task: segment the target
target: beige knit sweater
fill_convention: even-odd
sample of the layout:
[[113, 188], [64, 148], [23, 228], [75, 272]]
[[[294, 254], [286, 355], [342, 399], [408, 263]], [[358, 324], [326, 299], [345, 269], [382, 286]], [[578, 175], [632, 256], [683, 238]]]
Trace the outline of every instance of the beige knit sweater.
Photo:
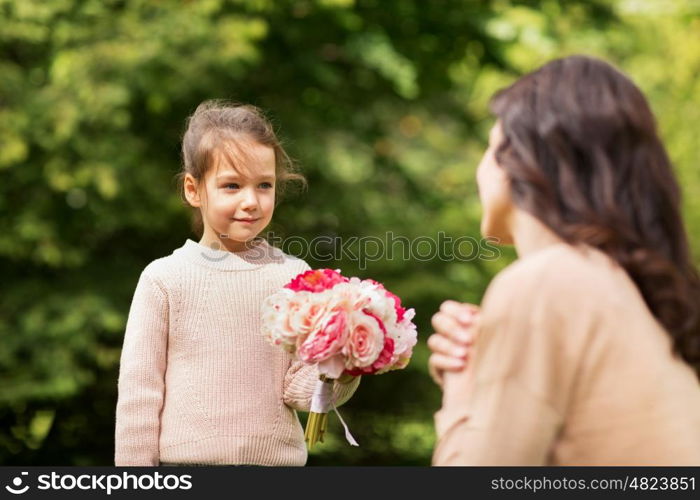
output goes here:
[[[245, 252], [237, 253], [215, 250], [188, 239], [183, 246], [166, 257], [155, 260], [144, 269], [138, 282], [129, 313], [120, 364], [115, 436], [115, 465], [157, 465], [161, 462], [211, 464], [305, 465], [307, 455], [302, 429], [295, 410], [307, 411], [318, 376], [317, 369], [292, 360], [292, 356], [279, 348], [268, 345], [260, 332], [260, 307], [264, 298], [281, 288], [295, 275], [310, 268], [304, 261], [290, 257], [264, 242]], [[358, 378], [347, 384], [335, 383], [334, 389], [337, 406], [348, 400], [360, 384]]]
[[653, 317], [635, 284], [623, 269], [602, 252], [585, 246], [578, 248], [562, 243], [547, 247], [516, 261], [493, 280], [482, 302], [481, 324], [473, 358], [464, 372], [445, 375], [443, 407], [436, 415], [438, 444], [432, 461], [436, 465], [700, 465], [700, 384], [692, 368], [672, 353], [670, 336]]

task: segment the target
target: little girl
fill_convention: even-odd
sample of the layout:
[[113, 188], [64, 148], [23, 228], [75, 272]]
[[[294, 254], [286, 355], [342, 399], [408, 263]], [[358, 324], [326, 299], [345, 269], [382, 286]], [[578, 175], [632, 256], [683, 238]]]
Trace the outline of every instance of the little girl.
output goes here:
[[[288, 256], [257, 237], [270, 222], [277, 198], [288, 181], [305, 181], [301, 175], [293, 173], [290, 160], [281, 146], [270, 123], [255, 107], [208, 101], [200, 105], [188, 121], [182, 144], [183, 168], [178, 177], [182, 182], [182, 194], [195, 213], [194, 228], [201, 237], [199, 243], [189, 239], [170, 255], [151, 262], [140, 275], [129, 313], [121, 357], [116, 414], [115, 465], [208, 464], [230, 464], [278, 466], [305, 465], [307, 455], [303, 432], [295, 410], [308, 411], [318, 375], [317, 368], [294, 360], [284, 350], [268, 345], [260, 331], [260, 307], [263, 299], [283, 287], [292, 277], [310, 268], [304, 261]], [[334, 384], [335, 401], [338, 406], [352, 397], [360, 378], [344, 377]]]

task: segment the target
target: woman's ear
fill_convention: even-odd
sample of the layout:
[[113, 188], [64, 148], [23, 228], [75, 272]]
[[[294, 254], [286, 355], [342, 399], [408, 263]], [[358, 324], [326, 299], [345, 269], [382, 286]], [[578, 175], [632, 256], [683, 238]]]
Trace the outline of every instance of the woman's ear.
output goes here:
[[194, 207], [201, 207], [201, 201], [199, 191], [199, 183], [191, 174], [187, 173], [184, 178], [183, 187], [185, 196], [189, 204]]

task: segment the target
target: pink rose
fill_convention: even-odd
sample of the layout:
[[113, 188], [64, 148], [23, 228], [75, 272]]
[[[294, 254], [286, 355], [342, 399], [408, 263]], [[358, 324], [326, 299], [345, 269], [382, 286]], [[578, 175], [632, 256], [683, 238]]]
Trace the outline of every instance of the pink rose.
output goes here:
[[348, 279], [342, 276], [339, 272], [328, 269], [320, 269], [316, 270], [310, 270], [297, 276], [289, 283], [284, 287], [297, 292], [302, 291], [307, 291], [316, 293], [333, 288], [336, 284], [349, 281]]
[[[345, 373], [354, 376], [358, 376], [378, 373], [379, 372], [384, 369], [390, 368], [389, 365], [392, 359], [394, 347], [394, 343], [393, 339], [387, 336], [385, 340], [384, 346], [382, 351], [375, 362], [371, 366], [363, 368], [358, 368], [346, 369]], [[406, 364], [408, 364], [409, 357], [406, 361]]]
[[327, 310], [327, 306], [324, 301], [316, 300], [313, 294], [304, 293], [304, 299], [296, 303], [294, 307], [289, 310], [286, 322], [291, 330], [297, 334], [296, 341], [297, 346], [300, 346], [306, 339], [308, 335], [318, 328], [323, 317]]
[[314, 363], [322, 361], [339, 352], [345, 342], [347, 335], [346, 329], [347, 321], [346, 313], [342, 310], [336, 309], [327, 312], [321, 320], [320, 327], [307, 336], [296, 352], [301, 360], [308, 363]]
[[348, 339], [343, 351], [346, 356], [346, 372], [353, 375], [360, 373], [372, 373], [387, 364], [391, 359], [393, 348], [393, 340], [387, 337], [385, 326], [379, 317], [365, 309], [352, 314], [350, 331]]

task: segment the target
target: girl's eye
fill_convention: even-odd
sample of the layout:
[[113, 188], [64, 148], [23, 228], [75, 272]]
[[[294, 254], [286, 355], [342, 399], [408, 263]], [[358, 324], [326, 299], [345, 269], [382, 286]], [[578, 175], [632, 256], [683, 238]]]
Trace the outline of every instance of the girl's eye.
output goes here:
[[260, 187], [264, 189], [271, 189], [273, 187], [271, 183], [267, 182], [265, 182], [260, 184]]
[[235, 183], [231, 183], [224, 186], [226, 188], [234, 189], [238, 189], [239, 187], [239, 185]]

